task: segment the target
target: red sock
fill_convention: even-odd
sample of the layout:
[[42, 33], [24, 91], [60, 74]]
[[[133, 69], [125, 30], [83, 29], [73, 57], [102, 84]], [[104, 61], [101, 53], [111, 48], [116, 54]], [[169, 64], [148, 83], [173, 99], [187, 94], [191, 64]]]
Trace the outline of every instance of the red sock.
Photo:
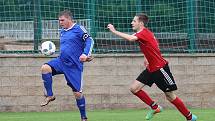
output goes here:
[[177, 98], [170, 103], [174, 104], [177, 109], [189, 120], [191, 120], [192, 116], [191, 112], [189, 111], [180, 98], [176, 97]]
[[136, 95], [138, 97], [144, 102], [148, 105], [153, 109], [157, 109], [158, 105], [153, 101], [145, 91], [141, 90], [140, 90], [137, 92], [133, 94]]

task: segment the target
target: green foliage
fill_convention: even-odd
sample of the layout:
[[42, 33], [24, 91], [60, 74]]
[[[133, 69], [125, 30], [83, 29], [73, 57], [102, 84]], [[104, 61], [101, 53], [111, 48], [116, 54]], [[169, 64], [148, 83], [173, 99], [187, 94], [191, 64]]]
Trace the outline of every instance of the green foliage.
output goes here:
[[[138, 4], [141, 3], [136, 0], [80, 0], [76, 1], [64, 0], [39, 0], [41, 11], [41, 19], [56, 19], [59, 12], [65, 9], [71, 10], [74, 14], [75, 18], [94, 18], [96, 24], [99, 31], [102, 31], [98, 27], [103, 27], [107, 25], [107, 23], [111, 23], [116, 24], [119, 30], [126, 31], [130, 31], [130, 24], [134, 15], [139, 12], [143, 12], [148, 14], [152, 20], [149, 24], [150, 28], [155, 32], [182, 32], [186, 31], [187, 27], [186, 19], [188, 19], [186, 14], [187, 12], [186, 4], [188, 3], [183, 0], [170, 0], [166, 1], [162, 0], [151, 1], [145, 0], [142, 1], [142, 5]], [[33, 20], [36, 7], [35, 6], [35, 0], [1, 0], [0, 3], [0, 21], [12, 21], [29, 20]], [[215, 27], [215, 17], [213, 12], [210, 11], [214, 11], [214, 0], [208, 0], [208, 2], [201, 1], [197, 1], [195, 5], [199, 5], [197, 10], [195, 14], [197, 18], [195, 21], [199, 24], [195, 26], [200, 28], [199, 32], [210, 32], [207, 28], [212, 26]], [[88, 15], [85, 13], [91, 13], [90, 6], [95, 6], [94, 14]], [[137, 11], [138, 5], [142, 11]], [[164, 24], [166, 26], [159, 27]], [[212, 30], [215, 32], [215, 29]]]
[[0, 3], [0, 12], [1, 10], [0, 14], [1, 18], [0, 16], [0, 21], [6, 21], [23, 20], [31, 20], [33, 16], [32, 11], [32, 9], [33, 11], [32, 6], [33, 8], [31, 0], [1, 0]]
[[[110, 23], [114, 24], [119, 29], [117, 30], [124, 31], [129, 31], [130, 29], [130, 24], [134, 15], [136, 14], [136, 5], [137, 5], [135, 0], [108, 0], [104, 1], [100, 0], [97, 0], [96, 3], [97, 4], [102, 4], [102, 6], [96, 6], [96, 13], [95, 20], [101, 21], [100, 22], [100, 26], [103, 27]], [[103, 29], [102, 27], [101, 30]]]
[[[15, 23], [6, 21], [34, 21], [34, 28], [30, 27], [34, 30], [34, 48], [37, 52], [38, 43], [35, 43], [42, 40], [44, 35], [49, 36], [47, 33], [52, 31], [42, 30], [43, 26], [44, 28], [43, 20], [57, 20], [58, 14], [61, 11], [67, 9], [72, 11], [75, 19], [85, 19], [87, 28], [95, 40], [96, 44], [95, 47], [100, 51], [97, 47], [101, 46], [101, 51], [110, 52], [109, 50], [116, 52], [121, 51], [119, 52], [131, 52], [138, 51], [136, 45], [128, 46], [132, 49], [127, 48], [127, 43], [121, 42], [123, 40], [117, 40], [117, 42], [110, 42], [113, 40], [112, 35], [107, 35], [108, 30], [106, 29], [107, 23], [113, 23], [117, 30], [124, 32], [133, 32], [130, 25], [135, 14], [142, 12], [147, 14], [150, 19], [147, 26], [154, 32], [159, 41], [161, 49], [168, 52], [172, 51], [173, 52], [196, 52], [200, 49], [200, 52], [214, 52], [214, 48], [215, 18], [215, 4], [214, 0], [0, 0], [0, 22], [2, 23], [0, 26], [2, 36], [22, 39], [28, 39], [31, 37], [26, 37], [19, 38], [20, 36], [19, 32], [23, 32], [27, 35], [33, 35], [30, 31], [22, 29], [26, 28]], [[55, 29], [54, 24], [46, 24], [45, 27], [50, 27], [47, 29]], [[10, 30], [6, 28], [17, 28], [17, 30]], [[123, 47], [127, 49], [127, 51], [123, 51]], [[114, 47], [119, 47], [119, 49], [115, 49]], [[7, 22], [6, 25], [2, 22]]]

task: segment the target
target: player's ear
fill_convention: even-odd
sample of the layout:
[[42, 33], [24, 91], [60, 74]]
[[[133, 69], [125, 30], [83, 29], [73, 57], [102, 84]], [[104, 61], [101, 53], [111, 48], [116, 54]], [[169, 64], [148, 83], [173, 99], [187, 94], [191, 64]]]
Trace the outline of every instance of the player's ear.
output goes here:
[[143, 23], [141, 20], [140, 25], [143, 25], [144, 27], [144, 21]]

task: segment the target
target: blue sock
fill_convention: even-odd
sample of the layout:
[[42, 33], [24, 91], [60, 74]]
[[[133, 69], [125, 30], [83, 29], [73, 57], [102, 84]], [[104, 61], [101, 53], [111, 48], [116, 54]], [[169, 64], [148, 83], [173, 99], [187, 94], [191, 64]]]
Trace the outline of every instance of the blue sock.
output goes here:
[[82, 120], [84, 118], [87, 118], [86, 115], [85, 103], [85, 99], [83, 95], [81, 98], [77, 99], [76, 98], [77, 105], [79, 109], [81, 116]]
[[42, 79], [45, 81], [43, 81], [45, 89], [46, 89], [46, 92], [47, 96], [53, 96], [52, 87], [52, 74], [50, 73], [45, 73], [47, 74], [42, 74]]

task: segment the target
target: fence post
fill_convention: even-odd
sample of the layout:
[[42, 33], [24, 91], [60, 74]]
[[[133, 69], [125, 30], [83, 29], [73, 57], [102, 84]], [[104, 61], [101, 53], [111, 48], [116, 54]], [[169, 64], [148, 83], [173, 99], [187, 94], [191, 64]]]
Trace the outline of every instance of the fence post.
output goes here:
[[91, 20], [90, 21], [90, 33], [92, 37], [95, 37], [96, 36], [96, 32], [95, 19], [95, 0], [87, 0], [87, 4], [88, 2], [87, 7], [87, 12], [86, 10], [87, 15], [87, 19]]
[[195, 0], [187, 0], [187, 27], [188, 39], [190, 43], [189, 44], [189, 52], [195, 52], [196, 48], [196, 40], [195, 25]]
[[[90, 21], [90, 34], [93, 38], [95, 42], [96, 32], [97, 32], [96, 28], [97, 26], [95, 22], [95, 10], [96, 12], [95, 8], [96, 10], [95, 4], [95, 0], [87, 0], [87, 10], [86, 11], [87, 15], [87, 19], [91, 20]], [[96, 45], [94, 45], [93, 53], [94, 52], [96, 51], [95, 47], [96, 49]]]
[[41, 1], [39, 0], [34, 0], [34, 51], [37, 51], [38, 50], [38, 46], [41, 41], [42, 37], [42, 27], [41, 12], [41, 7], [40, 9]]

